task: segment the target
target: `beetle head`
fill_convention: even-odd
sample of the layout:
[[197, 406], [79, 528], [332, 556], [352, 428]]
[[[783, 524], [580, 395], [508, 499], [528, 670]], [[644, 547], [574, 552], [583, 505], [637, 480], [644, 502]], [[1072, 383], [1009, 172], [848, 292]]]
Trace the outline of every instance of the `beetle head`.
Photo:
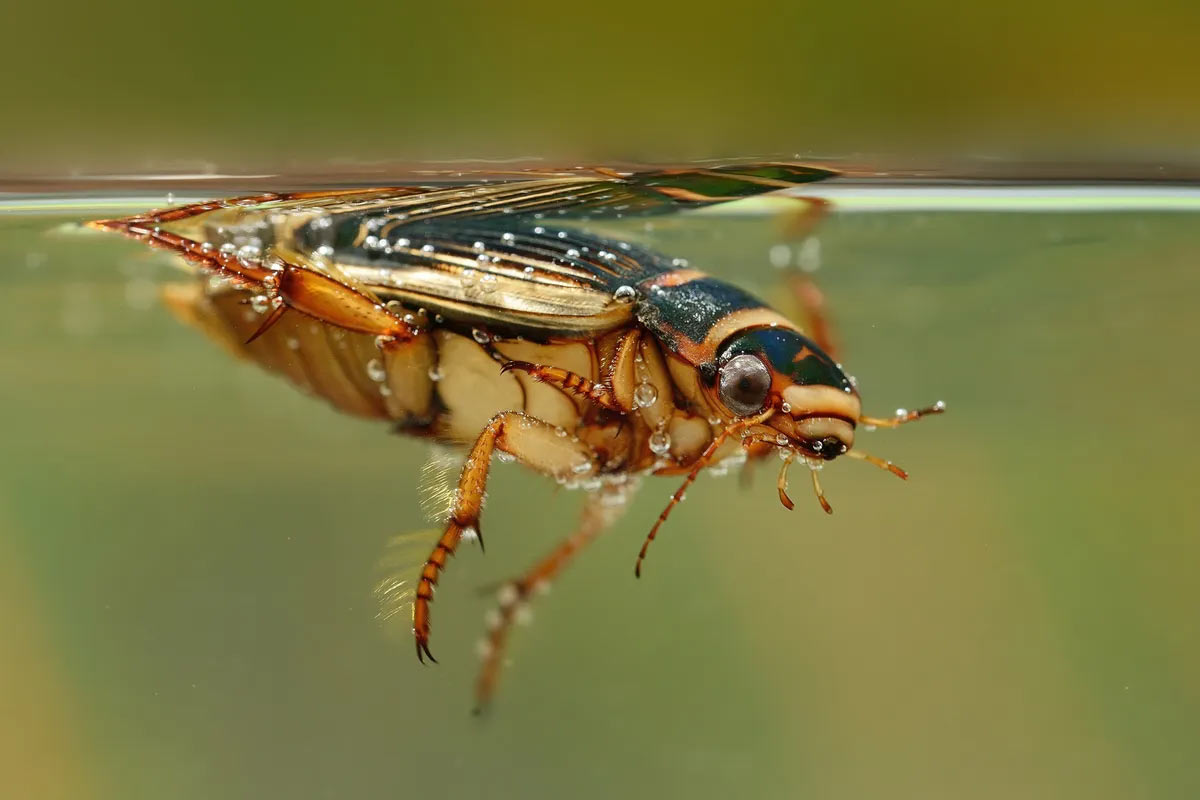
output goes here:
[[775, 413], [764, 423], [788, 438], [788, 445], [813, 458], [830, 460], [845, 453], [853, 446], [855, 425], [861, 414], [861, 403], [853, 383], [834, 360], [809, 339], [796, 331], [782, 328], [757, 328], [735, 334], [720, 346], [711, 387], [718, 402], [736, 417], [748, 417], [774, 407]]

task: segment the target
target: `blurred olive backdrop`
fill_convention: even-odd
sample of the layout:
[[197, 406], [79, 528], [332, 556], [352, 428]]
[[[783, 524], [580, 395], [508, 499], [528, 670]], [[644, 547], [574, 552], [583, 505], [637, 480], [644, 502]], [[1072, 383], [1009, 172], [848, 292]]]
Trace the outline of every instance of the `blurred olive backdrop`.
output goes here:
[[[899, 431], [863, 434], [862, 446], [911, 470], [907, 484], [856, 462], [835, 463], [823, 475], [836, 514], [824, 516], [797, 479], [795, 512], [779, 507], [770, 464], [744, 492], [735, 477], [701, 479], [666, 527], [639, 582], [630, 573], [637, 546], [677, 480], [649, 479], [624, 520], [594, 545], [536, 606], [534, 626], [518, 631], [496, 708], [483, 720], [469, 715], [476, 642], [491, 596], [478, 590], [517, 572], [573, 526], [580, 496], [511, 465], [497, 464], [486, 515], [487, 555], [465, 547], [443, 581], [435, 611], [437, 666], [419, 666], [406, 630], [381, 631], [370, 594], [388, 537], [423, 526], [416, 480], [427, 445], [334, 412], [176, 323], [154, 297], [157, 283], [174, 275], [164, 257], [130, 241], [54, 233], [63, 217], [0, 216], [0, 627], [0, 777], [10, 798], [610, 798], [614, 797], [1027, 798], [1192, 798], [1200, 795], [1200, 641], [1195, 450], [1199, 444], [1197, 224], [1187, 214], [835, 214], [819, 231], [824, 264], [820, 274], [870, 410], [946, 399], [951, 413]], [[765, 220], [706, 220], [656, 230], [661, 246], [788, 306], [768, 257], [776, 226]]]
[[748, 0], [740, 3], [550, 2], [337, 2], [250, 3], [233, 0], [139, 4], [68, 1], [6, 4], [0, 66], [0, 175], [117, 171], [269, 171], [427, 158], [669, 159], [793, 152], [834, 156], [858, 153], [976, 154], [991, 157], [1189, 156], [1199, 138], [1200, 6], [1187, 0], [1075, 0], [974, 3], [939, 0], [899, 3]]

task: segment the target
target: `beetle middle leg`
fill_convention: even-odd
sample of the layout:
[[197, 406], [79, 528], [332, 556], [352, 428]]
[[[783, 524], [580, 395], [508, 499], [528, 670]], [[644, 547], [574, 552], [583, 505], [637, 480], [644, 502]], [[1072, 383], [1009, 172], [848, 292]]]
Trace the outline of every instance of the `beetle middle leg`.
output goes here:
[[464, 535], [480, 536], [479, 519], [483, 504], [489, 467], [493, 453], [498, 450], [508, 453], [527, 466], [562, 480], [594, 474], [597, 469], [597, 459], [591, 447], [563, 429], [517, 411], [505, 411], [494, 416], [479, 435], [463, 466], [446, 528], [422, 569], [413, 610], [413, 627], [418, 658], [423, 661], [425, 656], [436, 662], [429, 650], [430, 620], [429, 606], [442, 571]]

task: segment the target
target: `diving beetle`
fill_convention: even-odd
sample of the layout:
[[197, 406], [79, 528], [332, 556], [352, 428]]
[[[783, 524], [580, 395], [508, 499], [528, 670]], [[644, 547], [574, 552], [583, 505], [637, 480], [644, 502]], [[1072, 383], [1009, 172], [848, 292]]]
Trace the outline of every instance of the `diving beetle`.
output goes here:
[[[639, 475], [684, 475], [638, 552], [634, 572], [640, 575], [647, 548], [697, 475], [707, 467], [779, 449], [784, 460], [776, 488], [788, 509], [787, 468], [796, 459], [818, 466], [843, 455], [867, 461], [905, 478], [900, 468], [854, 449], [857, 425], [893, 427], [945, 409], [943, 403], [885, 418], [864, 417], [855, 384], [835, 359], [812, 286], [802, 286], [815, 323], [810, 334], [748, 293], [640, 244], [593, 232], [597, 223], [695, 209], [784, 189], [831, 176], [826, 170], [800, 164], [760, 163], [624, 172], [606, 169], [519, 173], [470, 183], [267, 194], [199, 203], [90, 224], [176, 253], [200, 279], [165, 291], [171, 309], [231, 349], [350, 414], [391, 421], [403, 432], [468, 449], [439, 539], [421, 568], [411, 608], [417, 658], [430, 660], [430, 603], [448, 560], [463, 539], [481, 540], [480, 514], [492, 456], [499, 452], [566, 485], [588, 487], [582, 522], [574, 534], [520, 578], [505, 584], [483, 648], [485, 658], [476, 692], [481, 705], [492, 695], [509, 626], [534, 592], [556, 576], [573, 555], [614, 521]], [[813, 488], [824, 509], [830, 512], [813, 469]]]

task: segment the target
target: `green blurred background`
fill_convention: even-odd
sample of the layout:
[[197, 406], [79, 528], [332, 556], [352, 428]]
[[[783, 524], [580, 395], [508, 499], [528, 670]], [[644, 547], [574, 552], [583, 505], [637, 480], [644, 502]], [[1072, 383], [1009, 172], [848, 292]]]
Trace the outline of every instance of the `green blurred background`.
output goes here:
[[[370, 595], [386, 539], [421, 525], [416, 478], [426, 446], [331, 412], [176, 325], [153, 297], [169, 266], [134, 243], [63, 234], [64, 216], [0, 215], [0, 752], [0, 796], [38, 798], [650, 797], [1183, 798], [1200, 797], [1200, 648], [1195, 447], [1199, 444], [1197, 223], [1188, 214], [834, 214], [820, 230], [825, 288], [870, 407], [877, 412], [945, 398], [950, 415], [869, 441], [914, 473], [907, 485], [853, 463], [823, 473], [836, 513], [778, 508], [770, 474], [744, 493], [734, 478], [703, 480], [670, 522], [640, 583], [629, 575], [636, 546], [675, 483], [651, 480], [626, 518], [564, 577], [517, 638], [494, 715], [469, 717], [474, 642], [489, 600], [475, 590], [518, 571], [572, 525], [579, 499], [515, 468], [498, 469], [487, 514], [489, 553], [456, 558], [436, 608], [438, 667], [420, 668], [403, 633], [380, 631]], [[61, 188], [84, 175], [205, 172], [357, 175], [428, 159], [659, 160], [797, 153], [865, 165], [1034, 163], [1034, 171], [1069, 161], [1169, 179], [1168, 165], [1197, 163], [1200, 6], [1187, 2], [832, 4], [255, 4], [224, 2], [132, 6], [9, 3], [0, 60], [0, 178], [40, 177]], [[785, 304], [767, 255], [778, 229], [766, 220], [710, 220], [657, 232], [660, 246]], [[197, 188], [176, 181], [145, 203]]]
[[990, 158], [1192, 158], [1200, 130], [1196, 85], [1200, 72], [1200, 5], [1184, 0], [964, 3], [942, 0], [908, 3], [840, 2], [645, 3], [626, 0], [598, 3], [346, 2], [105, 4], [71, 0], [55, 3], [7, 3], [4, 14], [7, 35], [0, 56], [0, 99], [7, 123], [0, 130], [0, 175], [151, 171], [272, 171], [429, 158], [544, 158], [554, 161], [723, 157], [772, 153], [838, 156], [869, 154], [979, 155]]
[[[795, 512], [778, 506], [770, 465], [745, 492], [735, 477], [701, 479], [666, 527], [639, 582], [630, 573], [637, 546], [678, 481], [651, 478], [622, 522], [593, 546], [536, 606], [534, 626], [518, 631], [496, 706], [484, 720], [470, 716], [475, 644], [491, 599], [479, 589], [518, 572], [573, 527], [580, 497], [512, 465], [498, 465], [489, 492], [487, 557], [466, 547], [450, 568], [436, 602], [435, 667], [417, 665], [406, 629], [380, 630], [371, 593], [387, 539], [423, 526], [417, 482], [427, 445], [336, 413], [177, 324], [154, 299], [154, 285], [174, 274], [161, 256], [125, 240], [52, 234], [63, 218], [0, 217], [0, 369], [4, 415], [0, 486], [0, 712], [0, 772], [12, 798], [644, 797], [1191, 798], [1200, 793], [1200, 643], [1195, 449], [1199, 443], [1197, 224], [1190, 214], [835, 214], [821, 229], [822, 279], [869, 409], [879, 412], [945, 398], [951, 413], [899, 431], [863, 434], [862, 448], [895, 459], [913, 474], [907, 484], [854, 461], [832, 465], [822, 479], [837, 512], [827, 518], [797, 480]], [[768, 255], [777, 227], [766, 219], [708, 220], [657, 231], [661, 246], [787, 306]]]

